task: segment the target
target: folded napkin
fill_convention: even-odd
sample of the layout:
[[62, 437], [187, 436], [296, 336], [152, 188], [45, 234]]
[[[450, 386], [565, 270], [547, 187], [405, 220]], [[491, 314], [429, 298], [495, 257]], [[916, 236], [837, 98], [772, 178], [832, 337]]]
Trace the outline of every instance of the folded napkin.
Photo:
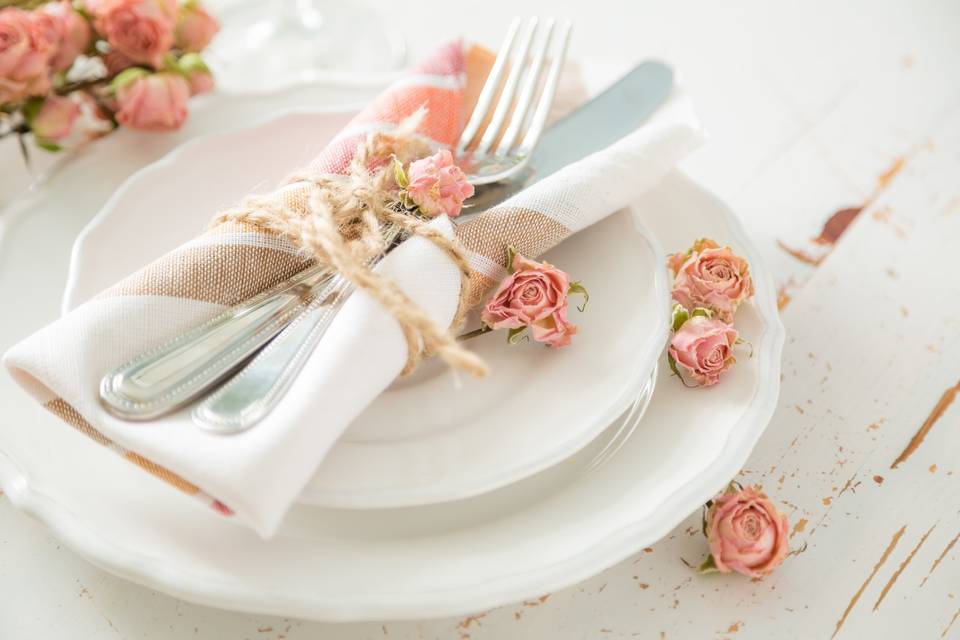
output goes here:
[[[3, 361], [14, 378], [43, 405], [67, 423], [169, 483], [269, 538], [327, 453], [352, 420], [398, 375], [407, 359], [407, 345], [398, 323], [376, 302], [361, 292], [350, 298], [277, 408], [253, 429], [229, 437], [202, 431], [191, 423], [189, 407], [153, 422], [125, 422], [104, 411], [98, 397], [99, 381], [107, 371], [303, 269], [310, 260], [287, 240], [235, 221], [223, 223], [144, 268], [10, 349]], [[658, 119], [605, 150], [569, 166], [497, 206], [456, 226], [443, 216], [432, 221], [434, 227], [450, 237], [456, 237], [468, 251], [475, 272], [468, 284], [468, 300], [475, 305], [505, 273], [502, 264], [507, 244], [534, 258], [564, 239], [626, 205], [654, 185], [701, 140], [693, 116], [677, 106], [660, 112]], [[489, 68], [491, 55], [486, 51], [453, 43], [446, 45], [367, 107], [306, 169], [313, 173], [345, 173], [358, 143], [370, 132], [386, 130], [426, 105], [427, 114], [418, 131], [436, 145], [453, 145]], [[461, 284], [460, 273], [443, 251], [424, 238], [413, 237], [391, 252], [377, 267], [442, 326], [449, 326], [457, 312]], [[296, 183], [277, 190], [287, 208], [306, 213], [310, 184]]]

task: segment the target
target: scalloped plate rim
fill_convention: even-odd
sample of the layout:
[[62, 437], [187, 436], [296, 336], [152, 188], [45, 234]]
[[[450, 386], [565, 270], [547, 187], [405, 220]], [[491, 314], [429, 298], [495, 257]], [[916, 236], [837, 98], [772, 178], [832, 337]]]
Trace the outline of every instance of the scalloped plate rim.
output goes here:
[[742, 467], [773, 414], [779, 394], [779, 376], [785, 331], [777, 311], [774, 283], [738, 218], [722, 200], [681, 173], [683, 179], [715, 201], [725, 217], [727, 225], [753, 266], [757, 294], [754, 301], [764, 325], [756, 353], [762, 361], [758, 384], [744, 413], [732, 427], [723, 448], [697, 481], [668, 494], [643, 521], [630, 523], [607, 535], [601, 543], [535, 570], [504, 576], [498, 579], [435, 592], [376, 594], [353, 599], [345, 595], [319, 602], [301, 594], [266, 594], [260, 590], [206, 578], [192, 582], [188, 571], [171, 569], [162, 559], [147, 557], [118, 545], [94, 531], [66, 507], [31, 487], [28, 477], [0, 450], [0, 486], [7, 492], [15, 506], [45, 522], [64, 543], [95, 564], [125, 578], [195, 602], [221, 608], [341, 622], [378, 619], [405, 619], [450, 616], [489, 608], [576, 583], [625, 558], [662, 537], [723, 486]]

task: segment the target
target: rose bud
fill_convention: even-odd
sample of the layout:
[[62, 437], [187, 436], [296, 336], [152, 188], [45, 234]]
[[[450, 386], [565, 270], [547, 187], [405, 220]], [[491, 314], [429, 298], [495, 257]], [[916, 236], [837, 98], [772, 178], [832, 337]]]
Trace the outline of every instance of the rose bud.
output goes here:
[[568, 321], [566, 316], [570, 283], [568, 274], [548, 263], [540, 263], [515, 254], [511, 265], [513, 272], [503, 280], [482, 311], [481, 320], [492, 329], [518, 329], [530, 326], [534, 340], [556, 347], [568, 346], [578, 327]]
[[49, 95], [43, 102], [36, 114], [27, 120], [39, 146], [55, 151], [61, 148], [61, 141], [66, 139], [72, 134], [74, 126], [80, 115], [80, 108], [75, 102], [66, 97], [54, 95]]
[[176, 46], [185, 52], [199, 52], [206, 48], [220, 28], [219, 22], [195, 2], [188, 2], [182, 6], [175, 25], [174, 32]]
[[41, 103], [37, 100], [36, 112], [31, 101], [25, 110], [28, 116], [27, 120], [38, 146], [53, 151], [75, 148], [113, 129], [113, 123], [106, 118], [96, 101], [84, 91], [74, 91], [67, 96], [49, 95]]
[[747, 261], [733, 253], [730, 247], [720, 247], [711, 239], [698, 240], [684, 261], [676, 257], [684, 254], [676, 254], [670, 258], [668, 264], [675, 274], [673, 298], [687, 308], [703, 307], [714, 311], [718, 317], [726, 322], [732, 322], [734, 312], [743, 301], [753, 295], [754, 288]]
[[411, 163], [407, 172], [408, 184], [405, 188], [405, 194], [419, 209], [424, 215], [433, 216], [445, 214], [453, 218], [461, 213], [464, 200], [474, 195], [474, 187], [468, 182], [465, 173], [454, 163], [451, 151], [443, 149], [433, 155]]
[[68, 69], [73, 63], [75, 59], [89, 47], [93, 34], [92, 29], [84, 17], [74, 10], [69, 0], [47, 3], [34, 13], [34, 19], [40, 21], [49, 32], [52, 40], [55, 44], [55, 52], [50, 62], [51, 68], [55, 71], [62, 71]]
[[789, 523], [787, 517], [781, 514], [765, 494], [757, 486], [736, 490], [732, 486], [728, 491], [716, 498], [709, 508], [706, 517], [706, 530], [711, 556], [703, 568], [714, 568], [723, 573], [734, 571], [750, 577], [760, 577], [767, 574], [780, 565], [788, 554]]
[[214, 80], [211, 72], [199, 54], [195, 53], [186, 53], [178, 60], [178, 66], [187, 78], [190, 88], [191, 95], [195, 95], [208, 92], [212, 90], [214, 86]]
[[162, 65], [165, 54], [169, 51], [173, 43], [173, 30], [177, 11], [176, 0], [102, 0], [95, 4], [95, 28], [108, 42], [112, 49], [120, 52], [136, 63], [144, 63], [159, 69]]
[[19, 102], [28, 96], [44, 95], [50, 89], [49, 67], [50, 61], [54, 54], [54, 44], [50, 39], [50, 35], [39, 21], [33, 19], [30, 13], [21, 9], [8, 7], [0, 10], [0, 104]]
[[732, 351], [738, 339], [738, 333], [732, 326], [719, 319], [702, 315], [690, 316], [673, 334], [668, 350], [672, 365], [678, 372], [682, 370], [684, 379], [692, 380], [697, 386], [710, 386], [718, 382], [721, 374], [736, 362]]
[[116, 118], [120, 124], [135, 129], [149, 131], [167, 131], [179, 129], [187, 117], [187, 102], [189, 98], [189, 84], [180, 74], [170, 72], [150, 73], [138, 68], [132, 68], [121, 73], [114, 81], [112, 85], [115, 90], [118, 108]]

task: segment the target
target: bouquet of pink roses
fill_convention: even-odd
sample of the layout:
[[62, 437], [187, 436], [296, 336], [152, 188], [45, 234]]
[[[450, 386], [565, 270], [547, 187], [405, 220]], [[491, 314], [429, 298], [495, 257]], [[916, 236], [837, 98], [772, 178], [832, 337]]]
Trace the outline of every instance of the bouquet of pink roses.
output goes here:
[[75, 147], [120, 125], [140, 130], [165, 131], [179, 128], [186, 118], [188, 97], [212, 89], [212, 74], [200, 55], [219, 28], [217, 21], [194, 0], [84, 0], [57, 0], [40, 4], [31, 10], [15, 6], [0, 9], [0, 136], [33, 134], [36, 144], [51, 151]]

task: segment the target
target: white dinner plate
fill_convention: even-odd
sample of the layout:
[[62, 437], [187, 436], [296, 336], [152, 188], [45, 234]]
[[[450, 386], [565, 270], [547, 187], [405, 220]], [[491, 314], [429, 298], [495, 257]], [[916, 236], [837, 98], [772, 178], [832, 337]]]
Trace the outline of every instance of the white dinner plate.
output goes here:
[[[773, 282], [735, 216], [722, 202], [681, 174], [675, 172], [631, 208], [666, 248], [684, 248], [693, 236], [707, 235], [731, 244], [750, 260], [757, 287], [755, 300], [738, 311], [738, 327], [755, 348], [713, 389], [687, 390], [662, 366], [652, 404], [634, 433], [606, 463], [588, 471], [583, 464], [595, 455], [593, 443], [573, 458], [506, 488], [463, 501], [406, 509], [355, 510], [295, 506], [276, 537], [266, 542], [250, 531], [209, 511], [63, 424], [26, 396], [6, 375], [0, 377], [0, 486], [16, 506], [42, 520], [71, 548], [113, 573], [186, 599], [226, 608], [324, 620], [398, 619], [453, 615], [493, 607], [571, 585], [655, 542], [723, 486], [740, 469], [772, 414], [778, 393], [783, 330], [777, 314]], [[19, 301], [17, 314], [0, 314], [0, 349], [47, 321], [61, 294], [51, 283], [64, 278], [64, 267], [38, 262], [33, 256], [67, 252], [71, 238], [48, 231], [57, 213], [35, 208], [11, 227], [0, 251], [0, 299]]]
[[[575, 348], [556, 351], [528, 344], [509, 347], [502, 332], [480, 337], [469, 345], [490, 365], [491, 375], [483, 379], [456, 378], [436, 360], [409, 378], [397, 382], [366, 409], [331, 450], [302, 496], [303, 501], [321, 506], [351, 508], [393, 508], [456, 500], [494, 490], [555, 464], [588, 444], [634, 401], [649, 378], [666, 339], [669, 321], [669, 287], [660, 256], [644, 227], [622, 212], [575, 236], [545, 256], [588, 286], [592, 301], [584, 314], [571, 309], [570, 318], [580, 326]], [[80, 235], [75, 246], [63, 307], [68, 311], [158, 256], [189, 240], [207, 225], [213, 213], [239, 200], [250, 191], [270, 189], [294, 168], [305, 164], [352, 117], [352, 113], [292, 112], [246, 130], [198, 138], [130, 177]], [[249, 149], [257, 149], [257, 163], [249, 162]], [[305, 145], [305, 131], [313, 141]]]

